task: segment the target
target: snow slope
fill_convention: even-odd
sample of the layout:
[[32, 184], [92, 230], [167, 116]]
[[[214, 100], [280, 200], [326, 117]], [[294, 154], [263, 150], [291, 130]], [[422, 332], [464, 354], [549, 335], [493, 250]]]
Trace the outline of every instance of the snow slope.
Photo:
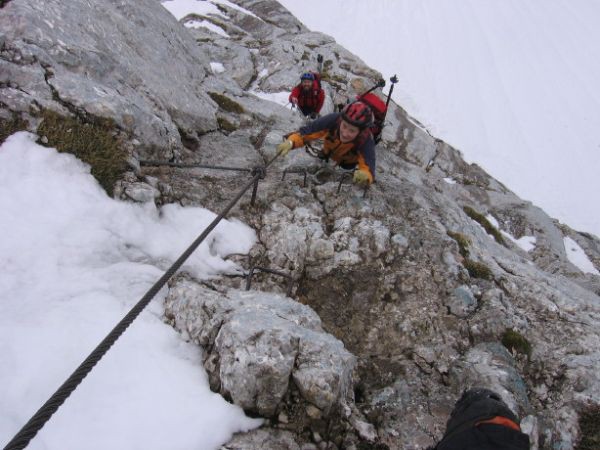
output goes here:
[[387, 77], [397, 73], [399, 80], [393, 98], [437, 136], [462, 151], [467, 161], [476, 162], [521, 197], [541, 207], [550, 215], [578, 230], [591, 232], [600, 237], [600, 202], [595, 198], [600, 192], [600, 82], [600, 27], [596, 24], [600, 13], [600, 2], [585, 0], [448, 0], [381, 0], [373, 1], [351, 0], [279, 0], [282, 4], [310, 28], [330, 35]]
[[[5, 444], [25, 423], [156, 281], [164, 271], [214, 218], [215, 214], [204, 209], [168, 205], [158, 212], [152, 204], [143, 206], [110, 199], [90, 174], [89, 167], [74, 157], [34, 144], [32, 135], [22, 132], [11, 136], [0, 148], [0, 308], [0, 443]], [[127, 330], [35, 438], [27, 448], [51, 450], [212, 449], [229, 440], [234, 432], [257, 426], [261, 421], [247, 418], [241, 410], [210, 391], [199, 347], [184, 342], [179, 334], [162, 321], [164, 289]], [[203, 278], [239, 268], [222, 258], [233, 252], [248, 252], [255, 239], [254, 231], [241, 223], [222, 221], [185, 265], [187, 270]]]

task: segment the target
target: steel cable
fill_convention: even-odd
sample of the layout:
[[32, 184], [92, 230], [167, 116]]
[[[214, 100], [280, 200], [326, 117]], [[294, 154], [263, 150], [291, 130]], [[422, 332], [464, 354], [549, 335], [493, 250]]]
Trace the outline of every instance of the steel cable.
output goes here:
[[162, 276], [89, 355], [71, 375], [30, 419], [4, 448], [3, 450], [20, 450], [26, 447], [29, 443], [93, 368], [108, 351], [116, 341], [175, 273], [240, 199], [248, 189], [257, 183], [265, 175], [265, 171], [279, 155], [278, 153], [260, 170], [254, 169], [252, 178], [236, 195], [223, 210], [167, 270]]

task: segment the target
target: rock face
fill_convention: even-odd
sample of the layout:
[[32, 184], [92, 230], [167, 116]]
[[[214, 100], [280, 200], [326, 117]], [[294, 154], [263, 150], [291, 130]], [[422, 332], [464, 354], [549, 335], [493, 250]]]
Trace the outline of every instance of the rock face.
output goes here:
[[259, 292], [230, 290], [224, 295], [189, 281], [181, 280], [171, 287], [165, 306], [165, 316], [185, 337], [205, 348], [205, 366], [209, 372], [211, 387], [248, 411], [267, 417], [273, 417], [284, 411], [283, 399], [291, 388], [290, 381], [304, 401], [303, 409], [315, 410], [319, 417], [332, 415], [333, 410], [342, 408], [352, 397], [352, 375], [356, 361], [339, 340], [323, 332], [319, 317], [309, 308], [280, 295]]
[[[600, 403], [600, 276], [584, 273], [569, 261], [563, 239], [570, 236], [600, 268], [600, 239], [554, 221], [540, 209], [522, 200], [476, 165], [465, 164], [458, 151], [432, 136], [392, 101], [377, 154], [377, 183], [366, 192], [350, 184], [349, 176], [299, 149], [272, 164], [259, 186], [255, 205], [245, 195], [232, 215], [255, 227], [260, 240], [248, 255], [231, 255], [247, 270], [260, 266], [293, 275], [292, 300], [284, 295], [289, 285], [276, 275], [260, 272], [252, 280], [252, 291], [244, 292], [244, 278], [233, 276], [201, 283], [182, 277], [172, 284], [166, 304], [166, 320], [205, 350], [205, 362], [212, 388], [249, 411], [267, 418], [264, 428], [237, 437], [223, 448], [424, 448], [440, 439], [450, 411], [464, 388], [482, 386], [496, 390], [519, 415], [536, 449], [572, 448], [586, 431], [580, 427], [579, 416]], [[327, 95], [325, 112], [350, 95], [359, 80], [369, 87], [381, 76], [326, 35], [310, 31], [273, 0], [236, 0], [241, 9], [219, 5], [220, 14], [184, 17], [179, 24], [158, 1], [75, 0], [68, 2], [40, 2], [32, 0], [12, 0], [0, 8], [0, 121], [35, 131], [46, 108], [90, 122], [99, 117], [113, 120], [132, 167], [114, 189], [118, 195], [135, 201], [174, 202], [220, 210], [247, 180], [248, 173], [189, 167], [190, 163], [252, 168], [271, 160], [283, 135], [300, 127], [304, 119], [264, 95], [288, 92], [303, 71], [316, 68], [316, 54], [324, 55], [323, 85]], [[179, 163], [185, 167], [141, 166], [140, 159]], [[204, 19], [223, 30], [222, 34], [192, 24]], [[523, 240], [536, 241], [532, 248], [523, 247]]]
[[201, 85], [210, 71], [209, 61], [190, 35], [167, 10], [158, 7], [156, 0], [147, 0], [131, 3], [117, 1], [95, 2], [75, 0], [66, 9], [63, 2], [51, 0], [46, 2], [26, 1], [12, 2], [3, 8], [0, 17], [2, 33], [2, 56], [0, 62], [2, 101], [11, 110], [28, 115], [31, 107], [52, 109], [60, 112], [113, 118], [121, 128], [132, 133], [140, 142], [140, 150], [169, 158], [182, 146], [180, 132], [189, 138], [217, 128], [215, 113], [217, 108]]

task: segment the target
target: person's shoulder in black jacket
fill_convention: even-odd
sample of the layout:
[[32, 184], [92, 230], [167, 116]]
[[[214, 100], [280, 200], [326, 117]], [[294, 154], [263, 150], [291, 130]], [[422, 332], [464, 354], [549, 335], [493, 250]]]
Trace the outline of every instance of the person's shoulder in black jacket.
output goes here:
[[528, 450], [530, 447], [529, 436], [520, 430], [520, 422], [516, 416], [501, 399], [499, 395], [489, 389], [477, 388], [465, 391], [456, 404], [447, 423], [446, 431], [443, 438], [432, 450]]

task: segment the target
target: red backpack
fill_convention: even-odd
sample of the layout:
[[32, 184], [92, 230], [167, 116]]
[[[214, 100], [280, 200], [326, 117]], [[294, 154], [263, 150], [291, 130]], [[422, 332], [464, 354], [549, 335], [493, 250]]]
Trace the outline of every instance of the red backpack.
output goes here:
[[317, 91], [319, 91], [322, 89], [321, 86], [321, 78], [320, 73], [312, 71], [309, 73], [312, 73], [315, 79], [314, 78], [313, 85], [313, 89]]
[[384, 125], [384, 122], [387, 110], [387, 107], [384, 101], [379, 98], [376, 94], [370, 92], [357, 97], [357, 99], [366, 104], [370, 107], [373, 113], [374, 117], [374, 124], [371, 129], [374, 139], [376, 143], [381, 139], [380, 135]]

